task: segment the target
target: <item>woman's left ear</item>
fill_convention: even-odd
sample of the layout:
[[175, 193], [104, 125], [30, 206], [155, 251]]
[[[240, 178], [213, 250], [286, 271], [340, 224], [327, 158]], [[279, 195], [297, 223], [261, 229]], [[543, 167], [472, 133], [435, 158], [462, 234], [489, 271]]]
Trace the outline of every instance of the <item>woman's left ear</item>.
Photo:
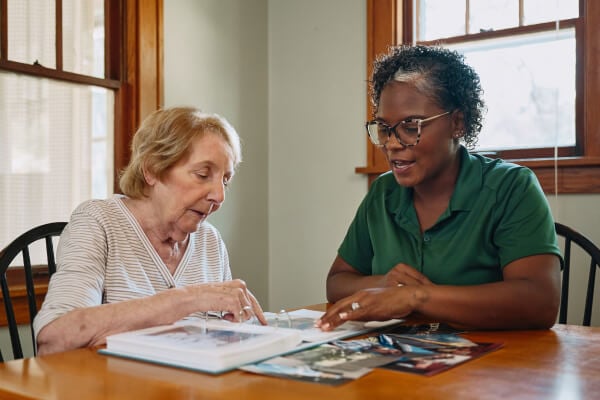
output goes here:
[[452, 133], [453, 138], [457, 139], [463, 137], [465, 133], [464, 122], [464, 114], [460, 111], [456, 111], [452, 113], [453, 130], [452, 128], [453, 135]]
[[454, 139], [458, 139], [464, 136], [465, 135], [465, 131], [463, 129], [459, 129], [454, 132], [452, 136], [453, 136]]

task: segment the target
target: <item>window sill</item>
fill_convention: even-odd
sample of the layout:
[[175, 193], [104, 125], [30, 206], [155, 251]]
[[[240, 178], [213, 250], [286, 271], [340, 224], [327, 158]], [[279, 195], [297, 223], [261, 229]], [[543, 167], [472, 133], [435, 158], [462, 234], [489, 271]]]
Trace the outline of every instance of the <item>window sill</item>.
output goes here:
[[[546, 194], [583, 194], [600, 193], [600, 158], [596, 157], [579, 158], [575, 157], [567, 157], [556, 160], [552, 159], [512, 159], [507, 161], [528, 167], [535, 173], [543, 189]], [[369, 181], [369, 185], [379, 175], [389, 170], [386, 165], [379, 165], [367, 167], [357, 167], [354, 171], [358, 174], [367, 174]]]

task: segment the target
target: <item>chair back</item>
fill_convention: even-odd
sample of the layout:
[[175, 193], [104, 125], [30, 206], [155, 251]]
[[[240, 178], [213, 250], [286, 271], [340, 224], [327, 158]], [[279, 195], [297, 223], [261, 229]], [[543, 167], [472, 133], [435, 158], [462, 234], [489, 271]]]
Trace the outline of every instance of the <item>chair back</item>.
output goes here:
[[[591, 321], [593, 300], [594, 296], [596, 269], [600, 267], [600, 248], [585, 236], [571, 228], [556, 221], [555, 226], [557, 235], [564, 237], [564, 249], [563, 253], [564, 261], [564, 265], [562, 273], [562, 281], [561, 298], [559, 316], [559, 323], [563, 324], [567, 323], [567, 314], [569, 298], [569, 284], [571, 272], [571, 263], [572, 249], [576, 246], [583, 250], [589, 259], [587, 288], [586, 291], [584, 312], [582, 325], [590, 327]], [[585, 268], [582, 264], [572, 268]]]
[[[11, 295], [10, 288], [16, 289], [12, 295], [21, 294], [25, 291], [27, 300], [27, 306], [29, 317], [29, 329], [31, 336], [34, 355], [37, 354], [32, 322], [38, 311], [34, 280], [34, 276], [45, 275], [49, 277], [56, 271], [56, 267], [53, 242], [53, 237], [60, 236], [67, 222], [55, 222], [38, 226], [29, 230], [18, 237], [0, 251], [0, 283], [6, 316], [6, 322], [8, 327], [14, 360], [24, 357], [18, 327], [18, 323], [15, 312], [15, 304]], [[30, 252], [31, 245], [41, 240], [45, 241], [46, 264], [42, 268], [41, 272], [37, 266], [32, 267]], [[10, 271], [9, 267], [18, 254], [22, 254], [24, 282], [9, 282]], [[0, 351], [0, 361], [4, 360]]]

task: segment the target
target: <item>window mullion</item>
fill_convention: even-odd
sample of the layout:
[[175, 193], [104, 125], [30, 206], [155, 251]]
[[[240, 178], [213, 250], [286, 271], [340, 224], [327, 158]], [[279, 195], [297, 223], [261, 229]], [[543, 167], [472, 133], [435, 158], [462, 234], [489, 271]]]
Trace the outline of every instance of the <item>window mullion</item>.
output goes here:
[[406, 37], [403, 37], [403, 42], [407, 44], [410, 43], [415, 43], [421, 40], [420, 35], [420, 23], [421, 19], [420, 15], [421, 11], [421, 5], [420, 1], [416, 0], [406, 0], [405, 3], [409, 3], [411, 12], [409, 18], [403, 16], [404, 20], [410, 19], [411, 23], [411, 37], [409, 42]]
[[7, 37], [8, 28], [7, 5], [7, 0], [0, 0], [0, 59], [7, 59], [8, 40]]
[[63, 27], [62, 20], [63, 22], [62, 13], [63, 8], [62, 5], [62, 0], [55, 0], [55, 40], [56, 62], [56, 68], [59, 72], [63, 70], [63, 48], [62, 35]]
[[519, 15], [519, 26], [523, 26], [524, 24], [524, 0], [519, 0], [519, 11], [518, 9]]
[[465, 35], [468, 35], [470, 30], [470, 0], [465, 0]]

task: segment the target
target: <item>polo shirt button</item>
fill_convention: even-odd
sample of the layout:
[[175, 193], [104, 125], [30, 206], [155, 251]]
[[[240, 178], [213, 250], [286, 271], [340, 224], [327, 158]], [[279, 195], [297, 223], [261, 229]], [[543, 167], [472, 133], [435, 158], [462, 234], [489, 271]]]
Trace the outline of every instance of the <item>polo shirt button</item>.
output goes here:
[[429, 235], [425, 235], [424, 237], [424, 241], [427, 242], [431, 241], [430, 240], [430, 236]]

